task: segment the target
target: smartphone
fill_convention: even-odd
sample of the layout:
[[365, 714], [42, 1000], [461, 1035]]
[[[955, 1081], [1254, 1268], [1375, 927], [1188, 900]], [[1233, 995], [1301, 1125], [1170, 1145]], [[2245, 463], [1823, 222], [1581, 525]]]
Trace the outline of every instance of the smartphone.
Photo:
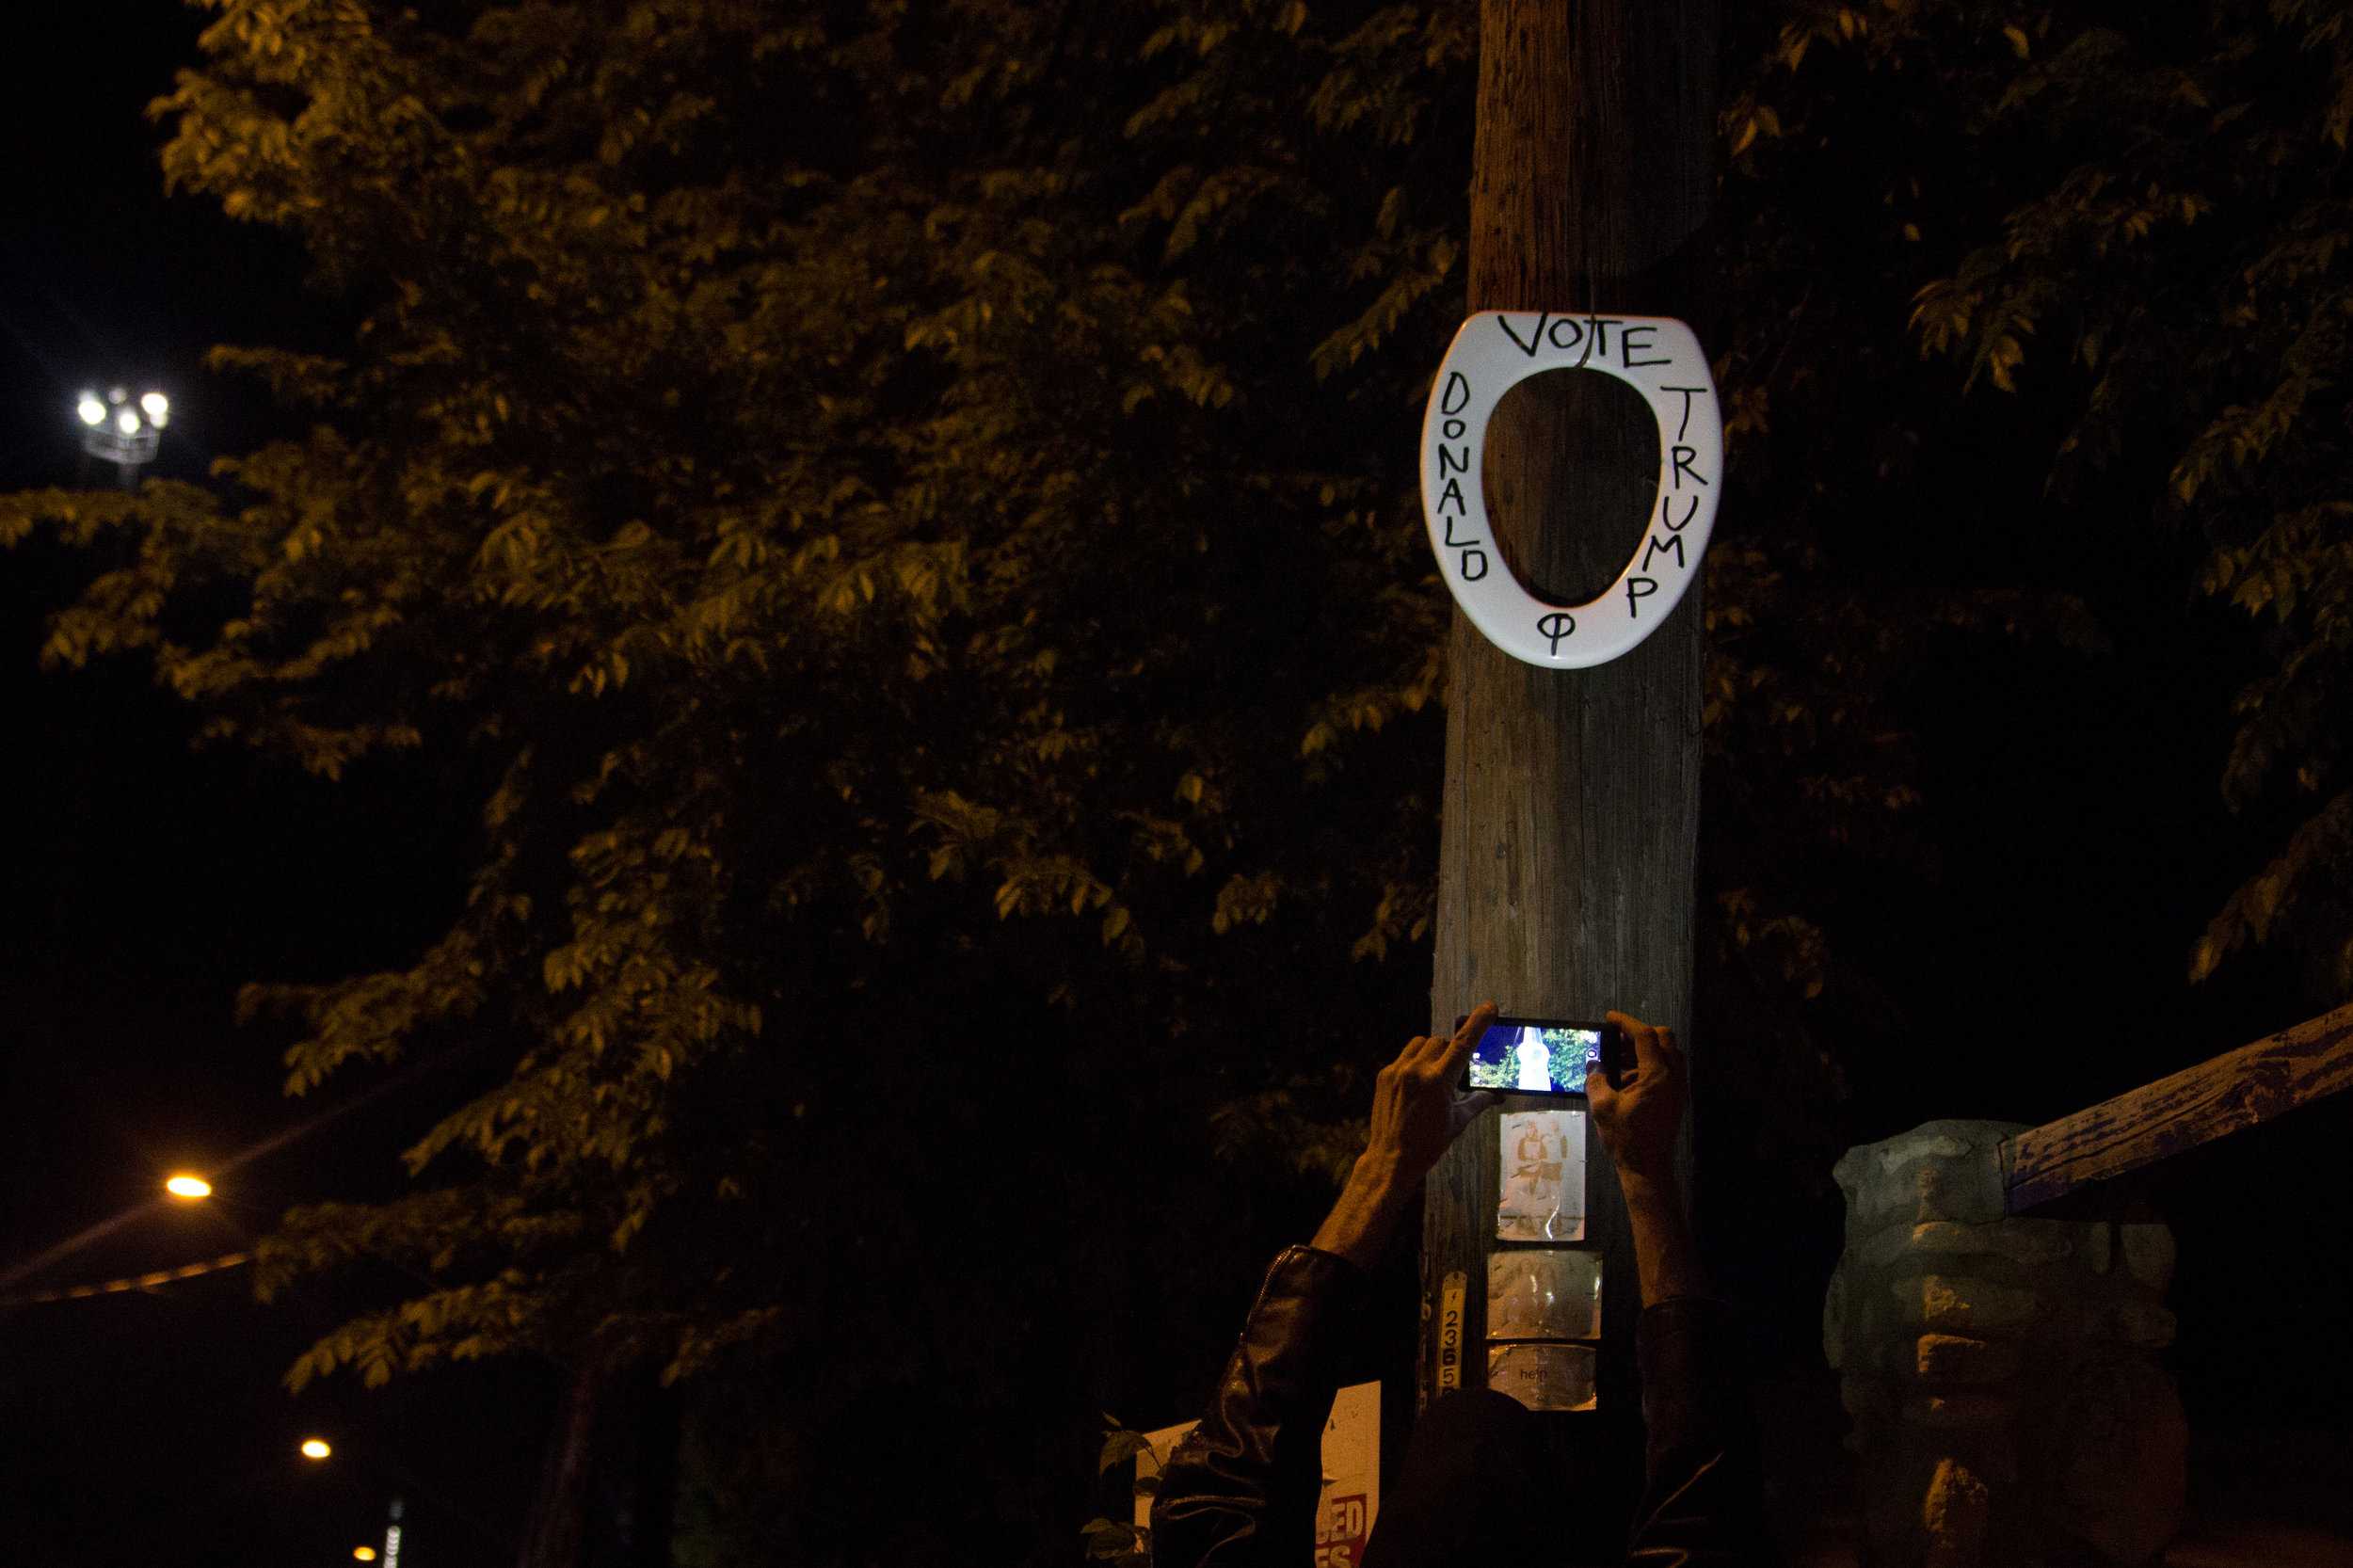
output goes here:
[[[1605, 1022], [1497, 1016], [1484, 1028], [1466, 1061], [1463, 1088], [1585, 1098], [1589, 1075], [1598, 1069], [1615, 1088], [1630, 1057], [1627, 1039], [1618, 1026]], [[1467, 1018], [1458, 1018], [1458, 1030]]]

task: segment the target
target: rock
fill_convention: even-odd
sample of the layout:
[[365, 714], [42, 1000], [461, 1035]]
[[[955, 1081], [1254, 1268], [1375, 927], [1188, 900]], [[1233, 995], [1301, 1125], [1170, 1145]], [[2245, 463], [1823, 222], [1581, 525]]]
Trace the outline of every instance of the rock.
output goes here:
[[2009, 1396], [1979, 1393], [1917, 1395], [1904, 1401], [1899, 1419], [1912, 1426], [1936, 1429], [1992, 1428], [2007, 1426], [2017, 1414], [2017, 1401]]
[[2039, 1318], [2042, 1304], [2035, 1290], [1967, 1276], [1937, 1273], [1898, 1280], [1890, 1287], [1902, 1322], [1941, 1333], [1971, 1336], [2022, 1329]]
[[1852, 1281], [1845, 1293], [1842, 1324], [1842, 1339], [1847, 1353], [1860, 1364], [1870, 1363], [1868, 1349], [1883, 1342], [1890, 1335], [1900, 1333], [1896, 1304], [1884, 1289], [1867, 1288], [1868, 1278]]
[[2169, 1227], [2160, 1223], [2129, 1223], [2118, 1226], [2127, 1272], [2138, 1283], [2161, 1296], [2169, 1287], [2176, 1262], [2176, 1244]]
[[1894, 1411], [1894, 1399], [1879, 1379], [1850, 1375], [1841, 1379], [1841, 1403], [1849, 1416], [1860, 1421], [1886, 1416]]
[[2051, 1522], [2118, 1564], [2145, 1563], [2180, 1531], [2186, 1488], [2187, 1427], [2171, 1378], [2143, 1361], [2121, 1358], [2076, 1368], [2052, 1424], [2042, 1459], [2052, 1490]]
[[2071, 1226], [2052, 1222], [2011, 1218], [1986, 1224], [1968, 1224], [1952, 1222], [1937, 1222], [1915, 1226], [1913, 1246], [1924, 1252], [1946, 1254], [1993, 1254], [2020, 1262], [2053, 1262], [2065, 1259], [2076, 1250]]
[[2175, 1314], [2156, 1303], [2127, 1299], [2113, 1304], [2110, 1309], [2110, 1326], [2115, 1337], [2137, 1348], [2153, 1349], [2169, 1345], [2176, 1336], [2178, 1325]]
[[1923, 1380], [1973, 1384], [1992, 1383], [2015, 1377], [2020, 1368], [2020, 1352], [2017, 1345], [1941, 1333], [1922, 1334], [1913, 1344], [1909, 1368], [1913, 1376]]
[[1982, 1562], [1991, 1512], [1991, 1497], [1987, 1483], [1958, 1459], [1947, 1458], [1940, 1462], [1931, 1475], [1923, 1499], [1921, 1522], [1928, 1538], [1925, 1568], [1975, 1568]]
[[2024, 1128], [2024, 1124], [1963, 1120], [1934, 1121], [1891, 1139], [1851, 1149], [1837, 1162], [1833, 1174], [1848, 1196], [1849, 1239], [1866, 1236], [1894, 1224], [1915, 1224], [1938, 1221], [1991, 1222], [2006, 1215], [1997, 1149], [2002, 1139]]
[[1847, 1243], [1824, 1303], [1823, 1343], [1853, 1421], [1846, 1446], [1857, 1455], [1869, 1560], [1882, 1568], [2021, 1568], [2030, 1563], [2143, 1563], [2179, 1530], [2185, 1432], [2170, 1380], [2145, 1352], [2172, 1339], [2176, 1322], [2161, 1302], [2174, 1268], [2172, 1235], [2162, 1224], [2015, 1218], [2004, 1212], [1997, 1150], [2018, 1124], [1950, 1120], [1847, 1152], [1835, 1173], [1848, 1199]]

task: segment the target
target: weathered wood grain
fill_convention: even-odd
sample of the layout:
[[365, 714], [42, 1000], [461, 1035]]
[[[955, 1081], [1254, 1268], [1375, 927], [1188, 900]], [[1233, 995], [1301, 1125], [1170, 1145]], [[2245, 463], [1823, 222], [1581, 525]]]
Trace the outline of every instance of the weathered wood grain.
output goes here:
[[2057, 1201], [2090, 1185], [2114, 1179], [2179, 1153], [2262, 1123], [2301, 1105], [2353, 1086], [2353, 1003], [2078, 1112], [2012, 1136], [2000, 1146], [2007, 1208], [2015, 1215]]

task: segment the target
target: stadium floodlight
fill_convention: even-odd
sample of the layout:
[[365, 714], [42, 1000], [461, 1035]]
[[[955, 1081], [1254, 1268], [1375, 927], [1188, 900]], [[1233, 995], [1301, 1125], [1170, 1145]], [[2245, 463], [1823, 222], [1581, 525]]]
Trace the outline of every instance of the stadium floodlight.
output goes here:
[[128, 389], [119, 386], [110, 389], [103, 401], [95, 392], [84, 392], [75, 409], [85, 427], [83, 445], [86, 453], [116, 465], [125, 488], [134, 485], [137, 468], [156, 456], [160, 431], [168, 422], [169, 401], [160, 391], [148, 391], [134, 401]]

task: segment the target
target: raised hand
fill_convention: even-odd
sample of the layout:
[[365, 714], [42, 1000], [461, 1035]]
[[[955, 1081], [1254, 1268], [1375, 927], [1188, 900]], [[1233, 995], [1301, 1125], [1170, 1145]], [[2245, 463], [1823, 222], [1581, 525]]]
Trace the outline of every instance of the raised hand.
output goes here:
[[1494, 1002], [1479, 1005], [1451, 1036], [1415, 1037], [1377, 1077], [1365, 1160], [1375, 1163], [1385, 1178], [1409, 1188], [1420, 1183], [1468, 1122], [1498, 1100], [1492, 1092], [1461, 1093], [1457, 1087], [1464, 1064], [1481, 1033], [1498, 1012]]
[[1673, 1149], [1680, 1128], [1688, 1092], [1684, 1059], [1668, 1028], [1654, 1028], [1627, 1015], [1612, 1011], [1606, 1017], [1625, 1032], [1634, 1048], [1636, 1064], [1614, 1089], [1600, 1071], [1588, 1075], [1587, 1093], [1593, 1127], [1622, 1174], [1654, 1180], [1672, 1177]]
[[1498, 1097], [1486, 1091], [1463, 1095], [1455, 1087], [1473, 1045], [1498, 1009], [1489, 1001], [1475, 1009], [1452, 1036], [1417, 1036], [1377, 1076], [1368, 1142], [1335, 1206], [1310, 1244], [1369, 1269], [1376, 1261], [1415, 1191], [1463, 1128]]

